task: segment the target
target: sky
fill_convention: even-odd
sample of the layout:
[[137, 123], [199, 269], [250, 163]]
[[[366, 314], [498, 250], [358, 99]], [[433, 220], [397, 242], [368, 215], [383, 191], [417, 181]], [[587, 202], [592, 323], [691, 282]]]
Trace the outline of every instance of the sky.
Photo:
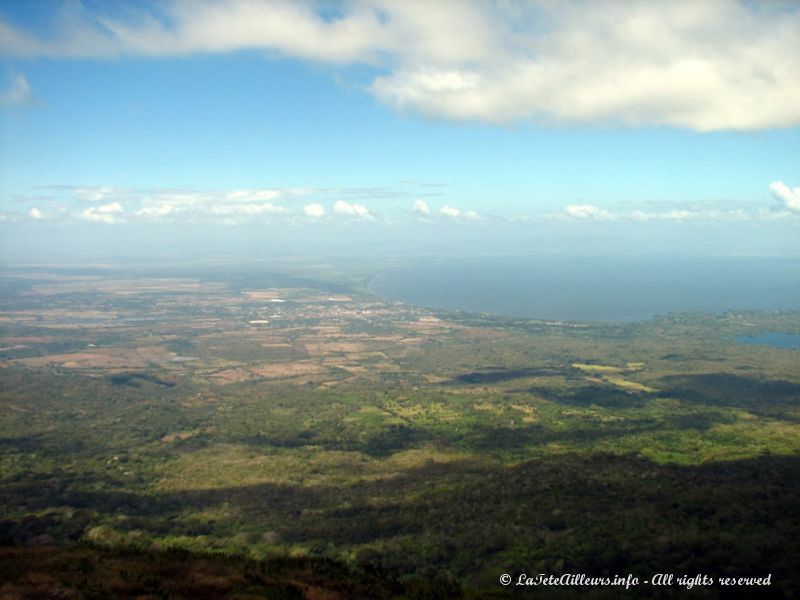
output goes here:
[[471, 2], [467, 0], [314, 2], [240, 0], [135, 2], [4, 0], [0, 2], [0, 261], [7, 263], [101, 259], [303, 255], [642, 254], [800, 256], [800, 2], [713, 0]]

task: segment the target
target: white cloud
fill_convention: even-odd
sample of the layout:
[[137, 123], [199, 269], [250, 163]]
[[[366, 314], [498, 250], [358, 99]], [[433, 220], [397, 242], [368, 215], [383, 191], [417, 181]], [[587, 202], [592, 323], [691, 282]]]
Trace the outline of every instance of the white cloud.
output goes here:
[[147, 217], [158, 218], [167, 216], [175, 212], [180, 209], [169, 203], [160, 203], [158, 204], [144, 207], [137, 211], [135, 215]]
[[[472, 210], [463, 211], [459, 208], [448, 205], [444, 205], [436, 211], [435, 216], [452, 219], [461, 220], [480, 220], [481, 216], [476, 211]], [[433, 211], [424, 200], [416, 200], [412, 206], [412, 211], [423, 216], [434, 216]]]
[[675, 210], [658, 212], [636, 210], [630, 213], [629, 217], [634, 220], [642, 222], [657, 220], [679, 221], [693, 218], [701, 214], [696, 211], [680, 210]]
[[[756, 222], [760, 221], [793, 220], [799, 218], [800, 214], [791, 210], [770, 210], [760, 206], [744, 204], [733, 206], [730, 202], [714, 201], [705, 201], [698, 203], [681, 203], [665, 206], [630, 208], [612, 208], [606, 209], [588, 204], [576, 204], [565, 207], [558, 213], [549, 215], [547, 218], [609, 221], [607, 220], [633, 221], [638, 223], [663, 222], [677, 223], [694, 222]], [[800, 187], [793, 191], [800, 199]], [[787, 188], [778, 191], [786, 192]]]
[[93, 209], [90, 208], [85, 210], [81, 214], [82, 218], [90, 221], [108, 224], [113, 224], [117, 222], [117, 220], [113, 215], [109, 214], [104, 214], [98, 213]]
[[262, 189], [260, 190], [234, 190], [226, 193], [226, 197], [230, 200], [235, 201], [245, 201], [252, 202], [267, 201], [267, 202], [276, 200], [280, 198], [282, 194], [281, 190], [267, 189]]
[[614, 218], [614, 216], [611, 212], [590, 204], [573, 204], [565, 207], [563, 213], [567, 217], [579, 219], [598, 219], [605, 220]]
[[429, 205], [425, 201], [421, 199], [416, 199], [412, 205], [411, 210], [421, 215], [428, 216], [431, 212]]
[[34, 220], [44, 220], [48, 218], [48, 217], [42, 210], [37, 207], [32, 207], [29, 211], [29, 217]]
[[76, 188], [71, 188], [73, 196], [80, 200], [91, 202], [99, 202], [106, 201], [111, 198], [118, 197], [125, 194], [124, 190], [112, 187], [74, 187]]
[[259, 204], [215, 204], [210, 207], [210, 212], [217, 215], [228, 215], [251, 216], [267, 214], [272, 215], [286, 214], [287, 210], [283, 207], [277, 206], [271, 203], [266, 202]]
[[122, 205], [118, 202], [114, 202], [108, 204], [99, 206], [95, 209], [98, 213], [107, 214], [115, 214], [124, 212]]
[[[105, 207], [124, 204], [135, 206], [129, 216], [158, 221], [168, 219], [173, 222], [177, 216], [189, 220], [208, 220], [220, 222], [225, 218], [228, 224], [236, 223], [262, 215], [282, 215], [290, 213], [287, 208], [266, 200], [280, 199], [284, 196], [299, 196], [307, 192], [299, 190], [247, 189], [223, 190], [200, 190], [160, 189], [141, 191], [110, 187], [90, 186], [47, 186], [46, 190], [66, 194], [70, 199], [95, 203], [106, 202]], [[110, 220], [96, 216], [109, 211], [98, 209], [81, 212], [84, 218], [106, 222]]]
[[114, 202], [105, 205], [89, 207], [81, 212], [81, 217], [90, 221], [108, 224], [114, 224], [120, 221], [118, 216], [125, 211], [119, 202]]
[[472, 221], [477, 221], [482, 218], [478, 213], [473, 210], [464, 211], [454, 206], [445, 205], [434, 212], [425, 200], [415, 200], [411, 207], [411, 211], [416, 213], [424, 217], [441, 218]]
[[135, 214], [140, 217], [155, 220], [160, 220], [166, 217], [174, 218], [179, 215], [183, 215], [189, 218], [199, 216], [206, 211], [213, 200], [213, 197], [208, 197], [204, 194], [195, 192], [185, 192], [166, 190], [157, 190], [147, 194], [143, 199], [139, 198], [141, 207]]
[[798, 125], [800, 116], [800, 10], [736, 2], [662, 0], [644, 3], [612, 2], [532, 3], [514, 23], [497, 16], [486, 26], [505, 34], [502, 55], [483, 55], [479, 61], [403, 61], [399, 68], [373, 81], [372, 90], [382, 100], [398, 108], [415, 110], [431, 116], [499, 123], [530, 119], [547, 123], [611, 123], [632, 126], [667, 125], [702, 131], [725, 129], [745, 130]]
[[653, 221], [682, 221], [703, 219], [714, 220], [725, 218], [731, 218], [737, 215], [741, 216], [741, 209], [732, 209], [724, 211], [707, 208], [703, 209], [693, 208], [680, 208], [665, 210], [648, 210], [644, 209], [624, 210], [608, 210], [589, 204], [574, 204], [565, 207], [559, 216], [577, 219], [611, 220], [618, 219], [626, 219], [643, 223]]
[[528, 120], [545, 123], [611, 123], [632, 126], [671, 126], [703, 131], [726, 129], [749, 130], [800, 125], [800, 5], [789, 2], [760, 3], [747, 0], [653, 0], [646, 2], [599, 0], [508, 2], [488, 3], [477, 0], [440, 0], [436, 2], [359, 1], [343, 4], [335, 18], [321, 14], [324, 3], [236, 0], [202, 3], [180, 0], [149, 9], [105, 10], [105, 15], [93, 14], [80, 3], [69, 3], [51, 30], [58, 33], [46, 39], [0, 20], [0, 54], [13, 57], [113, 57], [122, 55], [163, 56], [259, 49], [308, 60], [346, 64], [365, 63], [382, 69], [368, 88], [386, 104], [436, 117], [497, 123]]
[[787, 209], [800, 212], [800, 187], [790, 188], [787, 185], [780, 181], [774, 181], [769, 186], [769, 188], [776, 199], [782, 202]]
[[461, 216], [461, 210], [457, 208], [448, 206], [444, 206], [438, 211], [443, 215], [454, 218], [457, 218]]
[[313, 204], [306, 205], [303, 210], [305, 215], [311, 218], [317, 219], [323, 217], [325, 213], [325, 209], [322, 205], [315, 203], [311, 203]]
[[366, 207], [360, 204], [354, 203], [348, 203], [342, 200], [337, 200], [334, 205], [334, 212], [337, 214], [356, 217], [364, 219], [371, 219], [373, 218]]
[[10, 83], [8, 89], [4, 91], [0, 91], [0, 107], [4, 107], [28, 105], [34, 103], [35, 99], [32, 91], [27, 79], [24, 75], [19, 74], [14, 77]]

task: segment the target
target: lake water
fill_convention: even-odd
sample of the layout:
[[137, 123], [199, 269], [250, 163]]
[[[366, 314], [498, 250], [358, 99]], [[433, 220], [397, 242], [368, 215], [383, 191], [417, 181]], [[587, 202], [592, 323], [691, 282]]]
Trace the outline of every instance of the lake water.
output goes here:
[[441, 260], [387, 270], [377, 275], [370, 283], [370, 291], [382, 297], [428, 308], [479, 312], [538, 319], [587, 321], [636, 321], [667, 313], [698, 312], [720, 313], [729, 310], [800, 310], [800, 260], [765, 258], [662, 258], [640, 257], [610, 258], [552, 258], [518, 257]]
[[777, 332], [767, 332], [752, 336], [740, 336], [736, 338], [738, 342], [749, 345], [766, 345], [780, 348], [795, 349], [800, 350], [800, 334], [785, 333]]

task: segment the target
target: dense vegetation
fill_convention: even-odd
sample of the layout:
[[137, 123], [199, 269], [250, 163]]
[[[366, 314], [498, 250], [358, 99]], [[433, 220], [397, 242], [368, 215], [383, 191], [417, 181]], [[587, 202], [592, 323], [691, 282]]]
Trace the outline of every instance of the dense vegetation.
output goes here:
[[[83, 590], [88, 596], [154, 594], [189, 597], [205, 584], [203, 595], [318, 595], [321, 588], [341, 597], [404, 597], [504, 592], [498, 575], [527, 573], [649, 576], [660, 573], [773, 577], [769, 595], [791, 597], [800, 589], [800, 435], [800, 374], [797, 350], [739, 344], [736, 337], [761, 331], [800, 332], [800, 314], [674, 315], [631, 324], [554, 323], [427, 311], [385, 303], [363, 295], [363, 274], [324, 273], [261, 275], [259, 282], [241, 275], [86, 273], [8, 273], [3, 284], [0, 456], [0, 536], [3, 578], [23, 589]], [[692, 591], [696, 597], [723, 594], [717, 588]], [[646, 587], [636, 595], [681, 592]]]

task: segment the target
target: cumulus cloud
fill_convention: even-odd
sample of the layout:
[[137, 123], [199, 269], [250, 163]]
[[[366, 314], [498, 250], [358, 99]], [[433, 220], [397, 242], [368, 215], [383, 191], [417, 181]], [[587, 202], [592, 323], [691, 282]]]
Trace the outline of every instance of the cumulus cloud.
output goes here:
[[82, 211], [81, 215], [84, 219], [95, 222], [109, 224], [114, 224], [120, 221], [119, 215], [125, 211], [119, 202], [115, 202], [104, 205], [90, 207]]
[[243, 190], [233, 190], [226, 193], [226, 197], [233, 201], [247, 201], [251, 202], [266, 201], [273, 201], [280, 198], [282, 195], [282, 191], [274, 189], [263, 189], [249, 190], [245, 189]]
[[165, 217], [179, 210], [178, 208], [171, 204], [167, 203], [158, 203], [150, 206], [146, 206], [137, 211], [135, 215], [139, 216], [155, 218], [160, 218]]
[[426, 216], [430, 215], [431, 211], [430, 207], [425, 201], [421, 199], [416, 199], [412, 205], [411, 209], [412, 211], [421, 215]]
[[583, 220], [612, 220], [619, 219], [636, 221], [642, 223], [653, 221], [682, 221], [702, 219], [711, 219], [728, 218], [737, 213], [737, 209], [723, 210], [707, 208], [703, 209], [694, 207], [674, 209], [664, 209], [658, 210], [639, 208], [631, 210], [605, 209], [589, 204], [574, 204], [566, 206], [557, 216]]
[[4, 91], [0, 91], [0, 107], [4, 107], [19, 106], [33, 104], [35, 100], [33, 93], [27, 79], [24, 75], [19, 74], [14, 77], [10, 83], [8, 89]]
[[307, 191], [266, 189], [206, 190], [176, 189], [135, 190], [103, 186], [73, 186], [53, 185], [44, 187], [64, 201], [69, 200], [96, 204], [105, 203], [100, 207], [84, 210], [80, 214], [82, 218], [107, 223], [118, 219], [98, 216], [112, 212], [109, 208], [124, 205], [134, 207], [127, 215], [128, 219], [142, 218], [151, 221], [173, 221], [177, 218], [195, 221], [207, 220], [220, 222], [237, 223], [261, 216], [276, 216], [287, 215], [291, 212], [285, 207], [267, 200], [280, 200], [284, 198], [304, 195]]
[[306, 205], [303, 210], [305, 215], [311, 218], [317, 219], [323, 217], [325, 213], [325, 209], [322, 205], [315, 203], [311, 203], [313, 204]]
[[72, 196], [80, 200], [91, 202], [101, 202], [106, 201], [112, 198], [118, 197], [125, 195], [125, 191], [118, 188], [110, 187], [73, 187], [68, 189], [71, 191]]
[[261, 49], [307, 60], [344, 64], [369, 64], [380, 69], [367, 88], [387, 105], [436, 117], [497, 123], [528, 120], [545, 123], [610, 123], [637, 126], [666, 125], [701, 131], [726, 129], [749, 130], [800, 125], [800, 6], [793, 3], [754, 3], [747, 0], [654, 0], [647, 2], [600, 0], [506, 2], [488, 3], [477, 0], [444, 0], [433, 2], [360, 1], [343, 3], [333, 18], [323, 2], [225, 0], [201, 3], [178, 0], [158, 6], [160, 10], [96, 8], [97, 14], [77, 3], [66, 4], [50, 38], [40, 37], [11, 23], [0, 21], [0, 54], [12, 57], [70, 57], [165, 56]]
[[31, 219], [36, 220], [44, 220], [48, 218], [46, 214], [42, 210], [37, 207], [32, 207], [29, 211], [28, 215]]
[[635, 210], [628, 215], [634, 220], [642, 222], [657, 220], [678, 221], [686, 220], [698, 216], [697, 211], [682, 210], [658, 211], [651, 211]]
[[782, 182], [780, 180], [770, 183], [769, 188], [775, 198], [781, 202], [788, 210], [800, 212], [800, 187], [791, 188]]
[[98, 213], [107, 214], [115, 214], [124, 212], [122, 205], [118, 202], [114, 202], [104, 205], [99, 206], [95, 209]]
[[[294, 188], [226, 189], [158, 189], [140, 190], [101, 186], [48, 185], [41, 187], [49, 192], [46, 196], [19, 197], [40, 207], [42, 201], [52, 204], [57, 201], [62, 207], [83, 204], [72, 214], [85, 220], [108, 224], [120, 222], [123, 211], [125, 222], [144, 220], [155, 223], [198, 222], [221, 223], [231, 225], [276, 219], [289, 219], [300, 214], [316, 219], [326, 216], [325, 204], [338, 196], [332, 208], [336, 215], [371, 221], [375, 218], [366, 206], [349, 198], [371, 198], [389, 193], [384, 188]], [[298, 198], [308, 198], [305, 207], [292, 203]], [[87, 202], [93, 206], [84, 208]]]
[[610, 212], [606, 210], [590, 204], [573, 204], [565, 207], [563, 213], [566, 216], [570, 218], [583, 219], [598, 219], [605, 220], [614, 218], [614, 215]]
[[262, 203], [258, 204], [215, 204], [210, 207], [210, 212], [217, 215], [223, 215], [252, 216], [266, 214], [277, 215], [286, 213], [287, 211], [284, 207], [278, 206], [271, 203]]
[[373, 219], [366, 207], [360, 204], [354, 203], [348, 203], [342, 200], [337, 200], [334, 205], [334, 211], [336, 214], [356, 217], [364, 219]]
[[428, 204], [424, 200], [418, 199], [413, 203], [411, 208], [412, 212], [424, 217], [443, 218], [459, 220], [481, 220], [480, 216], [476, 211], [472, 210], [463, 211], [459, 208], [448, 205], [444, 205], [434, 212]]
[[445, 205], [438, 211], [443, 215], [448, 217], [457, 218], [461, 216], [461, 210], [457, 208]]
[[[643, 224], [652, 222], [671, 223], [696, 222], [716, 222], [771, 221], [799, 218], [800, 214], [791, 210], [781, 211], [769, 210], [761, 206], [744, 204], [736, 206], [728, 202], [716, 201], [708, 201], [697, 203], [681, 203], [671, 206], [643, 206], [635, 208], [612, 207], [607, 209], [588, 204], [575, 204], [564, 207], [560, 212], [552, 214], [544, 218], [607, 221], [611, 220], [632, 221]], [[538, 220], [534, 217], [511, 220]], [[799, 197], [800, 188], [793, 191]], [[779, 192], [786, 192], [781, 188]]]
[[89, 221], [100, 223], [110, 224], [114, 224], [118, 222], [118, 220], [114, 215], [105, 213], [100, 213], [96, 211], [96, 209], [91, 208], [84, 210], [81, 214], [82, 218]]

